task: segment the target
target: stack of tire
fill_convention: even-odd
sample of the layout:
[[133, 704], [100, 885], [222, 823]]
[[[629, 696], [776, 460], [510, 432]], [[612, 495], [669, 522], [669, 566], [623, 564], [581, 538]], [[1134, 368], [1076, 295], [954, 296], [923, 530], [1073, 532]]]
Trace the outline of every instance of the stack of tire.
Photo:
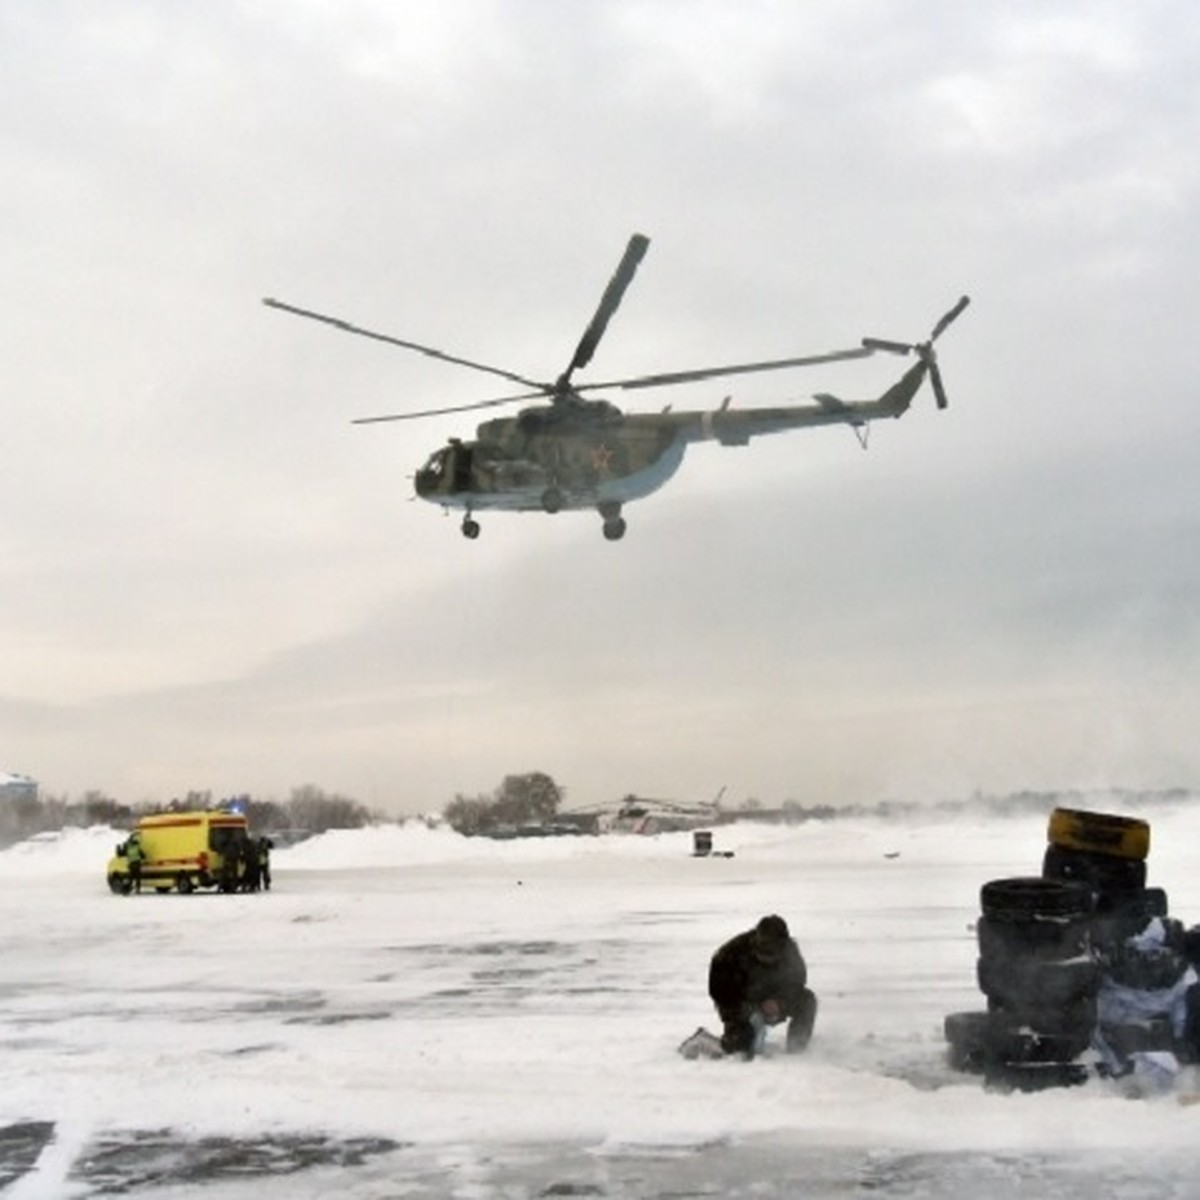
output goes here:
[[[1185, 932], [1182, 923], [1170, 917], [1167, 893], [1161, 888], [1147, 886], [1147, 861], [1150, 845], [1150, 825], [1140, 819], [1061, 808], [1051, 812], [1043, 870], [1045, 878], [1083, 882], [1093, 891], [1094, 913], [1091, 923], [1092, 952], [1101, 969], [1103, 983], [1111, 992], [1140, 993], [1148, 999], [1147, 1009], [1153, 1011], [1153, 995], [1163, 996], [1179, 983], [1194, 956], [1194, 936]], [[1191, 1048], [1181, 1045], [1165, 1012], [1138, 1020], [1113, 1019], [1102, 1003], [1098, 1029], [1099, 1043], [1107, 1053], [1106, 1067], [1120, 1071], [1129, 1067], [1135, 1054], [1156, 1051], [1180, 1052], [1191, 1058]], [[1138, 937], [1156, 917], [1160, 922], [1162, 939], [1143, 941]]]
[[[987, 1011], [949, 1014], [944, 1021], [950, 1062], [956, 1069], [982, 1073], [989, 1084], [1025, 1090], [1083, 1082], [1089, 1069], [1076, 1059], [1093, 1044], [1106, 1056], [1102, 1066], [1120, 1073], [1139, 1052], [1168, 1050], [1195, 1060], [1200, 1042], [1200, 987], [1189, 1002], [1194, 1008], [1182, 1046], [1166, 1016], [1135, 1020], [1108, 1018], [1104, 1000], [1115, 988], [1152, 998], [1177, 986], [1190, 966], [1200, 966], [1200, 929], [1187, 930], [1169, 916], [1165, 890], [1146, 886], [1150, 830], [1145, 820], [1058, 807], [1050, 815], [1041, 876], [1000, 879], [983, 884], [978, 924], [978, 985], [987, 999]], [[1139, 937], [1157, 917], [1163, 937], [1156, 941]]]
[[982, 1074], [988, 1086], [1026, 1091], [1081, 1083], [1089, 1076], [1087, 1066], [1075, 1060], [1090, 1046], [1096, 1023], [1096, 997], [1101, 972], [1091, 952], [1090, 925], [1094, 904], [1091, 889], [1082, 881], [1036, 877], [1017, 877], [992, 880], [980, 888], [981, 914], [976, 925], [978, 945], [977, 981], [987, 1001], [986, 1011], [955, 1013], [944, 1018], [950, 1063], [955, 1069]]
[[1161, 888], [1147, 888], [1147, 859], [1150, 843], [1149, 823], [1140, 819], [1058, 807], [1050, 814], [1047, 833], [1048, 841], [1041, 872], [1044, 879], [1078, 882], [1087, 886], [1094, 898], [1093, 937], [1100, 943], [1122, 940], [1140, 931], [1152, 917], [1167, 917], [1167, 896]]

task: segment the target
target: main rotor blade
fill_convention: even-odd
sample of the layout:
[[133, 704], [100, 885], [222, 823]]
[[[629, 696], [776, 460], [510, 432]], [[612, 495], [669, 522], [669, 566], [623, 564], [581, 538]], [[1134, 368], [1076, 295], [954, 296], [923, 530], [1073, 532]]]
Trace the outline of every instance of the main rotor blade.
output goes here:
[[631, 236], [619, 265], [606, 287], [594, 316], [586, 329], [560, 382], [565, 385], [574, 370], [586, 366], [590, 361], [611, 317], [619, 305], [648, 247], [649, 239], [643, 235], [635, 233]]
[[525, 400], [546, 398], [547, 389], [542, 388], [537, 391], [481, 401], [418, 411], [367, 417], [352, 419], [351, 424], [366, 424], [408, 420], [500, 406]]
[[718, 377], [800, 367], [867, 357], [874, 352], [869, 346], [809, 356], [657, 374], [621, 380], [582, 385], [573, 390], [581, 391], [606, 388], [623, 389], [649, 388], [697, 381]]
[[962, 312], [970, 302], [969, 296], [964, 295], [959, 300], [935, 325], [930, 337], [931, 342], [936, 340], [941, 334]]
[[528, 387], [541, 389], [537, 394], [547, 394], [552, 390], [551, 386], [509, 371], [445, 353], [437, 349], [357, 326], [341, 319], [298, 307], [272, 298], [264, 298], [264, 305], [327, 324], [343, 331], [415, 351], [426, 356], [498, 376]]
[[944, 388], [940, 371], [935, 361], [929, 361], [929, 377], [935, 396], [937, 407], [944, 410], [948, 407], [948, 398]]

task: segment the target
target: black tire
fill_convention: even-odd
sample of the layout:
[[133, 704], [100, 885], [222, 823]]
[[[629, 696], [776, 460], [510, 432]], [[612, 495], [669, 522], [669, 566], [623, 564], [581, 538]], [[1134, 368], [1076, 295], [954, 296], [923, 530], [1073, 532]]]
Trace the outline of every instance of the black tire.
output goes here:
[[1145, 860], [1119, 857], [1107, 854], [1069, 849], [1051, 843], [1044, 853], [1042, 878], [1083, 883], [1096, 892], [1129, 891], [1143, 889], [1146, 882], [1147, 870]]
[[968, 1073], [982, 1074], [990, 1065], [1005, 1061], [1015, 1044], [1012, 1025], [1003, 1014], [986, 1011], [973, 1011], [948, 1014], [944, 1019], [944, 1034], [947, 1045], [947, 1062], [953, 1069]]
[[194, 889], [192, 877], [185, 872], [180, 872], [177, 877], [176, 882], [177, 891], [181, 894], [190, 894]]
[[1087, 1048], [1091, 1042], [1097, 1026], [1097, 1001], [1094, 995], [1081, 998], [1068, 1006], [1055, 1008], [1039, 1007], [1027, 1002], [1006, 1005], [992, 997], [988, 999], [988, 1008], [996, 1020], [1018, 1029], [1034, 1032], [1041, 1036], [1064, 1039], [1073, 1052], [1063, 1057], [1073, 1057]]
[[944, 1020], [944, 1034], [947, 1045], [947, 1061], [952, 1069], [968, 1073], [982, 1073], [990, 1063], [1000, 1057], [1001, 1051], [996, 1041], [991, 1014], [987, 1012], [961, 1012], [947, 1015]]
[[108, 877], [108, 884], [113, 894], [128, 895], [131, 889], [131, 882], [127, 876], [112, 873]]
[[1068, 1010], [1079, 1001], [1095, 996], [1100, 982], [1100, 966], [1086, 957], [1057, 962], [1011, 958], [1005, 961], [980, 957], [977, 963], [977, 977], [980, 990], [1007, 1011], [1044, 1011], [1059, 1012]]
[[1024, 921], [1007, 921], [981, 916], [976, 923], [977, 940], [981, 956], [988, 959], [1035, 958], [1055, 961], [1074, 957], [1087, 952], [1090, 941], [1089, 933], [1090, 925], [1086, 919], [1035, 919]]
[[982, 886], [980, 897], [982, 911], [985, 916], [998, 921], [1025, 921], [1038, 918], [1070, 919], [1090, 914], [1093, 906], [1092, 892], [1087, 886], [1074, 882], [1044, 879], [1040, 877], [1015, 877], [989, 881]]
[[1080, 1033], [1067, 1034], [1041, 1032], [1024, 1029], [1014, 1035], [1014, 1044], [1005, 1061], [1010, 1065], [1064, 1063], [1071, 1062], [1089, 1048], [1092, 1040], [1091, 1033], [1085, 1036]]
[[949, 1042], [962, 1044], [975, 1043], [986, 1039], [990, 1034], [993, 1024], [991, 1013], [982, 1011], [968, 1011], [948, 1014], [944, 1019], [943, 1026], [945, 1039]]
[[1047, 837], [1051, 844], [1067, 849], [1103, 853], [1122, 858], [1144, 860], [1149, 852], [1150, 826], [1142, 819], [1057, 807], [1049, 815]]
[[1144, 888], [1134, 890], [1108, 892], [1097, 897], [1096, 916], [1104, 918], [1140, 922], [1142, 926], [1155, 917], [1168, 917], [1168, 897], [1163, 888]]
[[1007, 1065], [1059, 1063], [1068, 1062], [1087, 1049], [1091, 1039], [1075, 1034], [1042, 1033], [1018, 1025], [1005, 1012], [963, 1012], [950, 1014], [944, 1019], [944, 1031], [947, 1044], [947, 1061], [953, 1069], [969, 1073], [986, 1073]]
[[1079, 1086], [1089, 1079], [1089, 1069], [1084, 1063], [1064, 1062], [1026, 1062], [998, 1064], [990, 1067], [985, 1073], [985, 1086], [991, 1090], [1006, 1092], [1037, 1092], [1053, 1087]]

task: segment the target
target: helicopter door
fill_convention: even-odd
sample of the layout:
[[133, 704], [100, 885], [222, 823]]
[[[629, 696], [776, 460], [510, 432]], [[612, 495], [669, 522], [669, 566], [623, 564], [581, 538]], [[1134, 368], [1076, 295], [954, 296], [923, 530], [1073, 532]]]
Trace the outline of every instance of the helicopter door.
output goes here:
[[448, 473], [450, 481], [450, 489], [451, 493], [471, 491], [471, 475], [473, 452], [471, 447], [459, 443], [453, 446], [449, 454]]

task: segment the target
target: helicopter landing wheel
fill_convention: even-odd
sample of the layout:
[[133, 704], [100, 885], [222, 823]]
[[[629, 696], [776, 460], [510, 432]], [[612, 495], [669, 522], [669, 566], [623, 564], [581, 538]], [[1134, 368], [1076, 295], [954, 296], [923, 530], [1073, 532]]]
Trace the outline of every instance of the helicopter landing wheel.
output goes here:
[[478, 538], [480, 531], [480, 526], [478, 522], [468, 515], [462, 521], [461, 529], [463, 536], [470, 540]]
[[542, 508], [547, 513], [553, 514], [562, 510], [564, 503], [564, 497], [561, 491], [556, 487], [550, 486], [543, 493], [541, 499]]
[[606, 539], [612, 541], [620, 540], [624, 536], [627, 527], [625, 519], [619, 516], [608, 518], [604, 520], [603, 527], [603, 534]]

